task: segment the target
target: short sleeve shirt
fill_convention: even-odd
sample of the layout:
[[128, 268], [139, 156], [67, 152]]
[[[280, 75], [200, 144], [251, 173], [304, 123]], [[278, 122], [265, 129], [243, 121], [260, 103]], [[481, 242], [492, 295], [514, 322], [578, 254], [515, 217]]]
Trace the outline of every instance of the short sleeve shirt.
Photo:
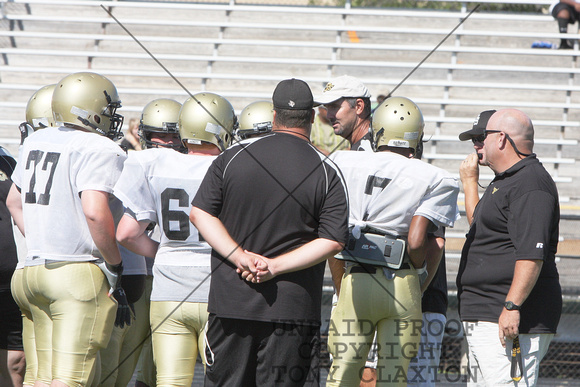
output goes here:
[[[275, 132], [229, 148], [220, 155], [210, 167], [192, 204], [221, 220], [232, 237], [244, 249], [272, 258], [297, 248], [318, 238], [324, 238], [342, 243], [346, 242], [348, 234], [347, 222], [348, 206], [346, 187], [337, 167], [307, 141], [289, 134]], [[219, 317], [265, 321], [289, 321], [319, 326], [324, 262], [303, 270], [281, 275], [261, 284], [248, 283], [237, 274], [233, 265], [213, 251], [212, 256], [212, 274], [209, 304], [209, 311]]]
[[420, 215], [428, 219], [438, 226], [451, 227], [459, 217], [457, 198], [459, 191], [458, 182], [444, 170], [415, 159], [410, 159], [391, 152], [366, 152], [340, 151], [329, 156], [339, 166], [345, 177], [349, 191], [350, 203], [350, 211], [349, 222], [351, 226], [364, 224], [392, 235], [407, 237], [413, 215]]
[[83, 191], [90, 190], [112, 193], [115, 184], [121, 173], [126, 154], [119, 146], [109, 139], [100, 135], [64, 127], [57, 128], [49, 127], [31, 134], [23, 144], [13, 176], [13, 181], [22, 191], [23, 216], [28, 250], [27, 266], [34, 260], [85, 261], [94, 260], [99, 253], [92, 239], [82, 207], [80, 195]]
[[153, 267], [154, 279], [151, 301], [207, 302], [208, 298], [210, 278], [210, 260], [211, 248], [208, 243], [202, 240], [197, 230], [189, 220], [191, 201], [195, 195], [207, 170], [216, 157], [184, 154], [171, 149], [159, 148], [130, 153], [121, 176], [115, 188], [115, 194], [139, 221], [145, 220], [159, 224], [160, 244]]
[[557, 189], [551, 177], [534, 155], [522, 160], [504, 172], [497, 175], [487, 188], [474, 211], [474, 218], [463, 249], [457, 281], [461, 318], [465, 321], [487, 321], [497, 323], [512, 282], [516, 261], [521, 259], [542, 260], [543, 264], [539, 277], [532, 291], [521, 307], [519, 331], [523, 333], [555, 333], [561, 313], [562, 302], [558, 271], [555, 262], [558, 239], [560, 213]]

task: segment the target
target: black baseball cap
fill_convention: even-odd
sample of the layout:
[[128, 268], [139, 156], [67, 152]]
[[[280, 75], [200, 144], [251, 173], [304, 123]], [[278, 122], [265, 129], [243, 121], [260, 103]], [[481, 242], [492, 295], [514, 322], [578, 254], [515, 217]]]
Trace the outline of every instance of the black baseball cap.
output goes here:
[[495, 110], [488, 110], [481, 112], [475, 120], [472, 129], [467, 131], [463, 132], [459, 135], [459, 140], [464, 141], [469, 140], [480, 135], [484, 134], [487, 124], [492, 115], [497, 111]]
[[272, 97], [274, 108], [278, 109], [301, 110], [308, 110], [313, 108], [313, 96], [310, 88], [306, 82], [293, 78], [292, 79], [282, 80], [276, 87]]

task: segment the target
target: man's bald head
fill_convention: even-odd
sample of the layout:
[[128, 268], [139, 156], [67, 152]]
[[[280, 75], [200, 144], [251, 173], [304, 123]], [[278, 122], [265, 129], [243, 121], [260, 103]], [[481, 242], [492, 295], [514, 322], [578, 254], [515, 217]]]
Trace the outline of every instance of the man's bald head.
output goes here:
[[502, 109], [493, 114], [487, 125], [486, 130], [497, 130], [507, 133], [513, 140], [520, 152], [525, 153], [532, 153], [534, 142], [534, 128], [531, 120], [526, 114], [519, 110], [515, 109]]

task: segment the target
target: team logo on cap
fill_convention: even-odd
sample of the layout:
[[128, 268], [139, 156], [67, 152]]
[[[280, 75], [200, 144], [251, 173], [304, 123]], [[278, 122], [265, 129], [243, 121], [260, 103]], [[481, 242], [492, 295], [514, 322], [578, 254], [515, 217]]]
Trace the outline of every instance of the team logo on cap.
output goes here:
[[0, 170], [0, 181], [4, 181], [8, 180], [8, 178], [7, 174], [3, 171]]
[[334, 84], [330, 82], [328, 84], [327, 82], [326, 88], [325, 86], [324, 92], [327, 92], [331, 90], [334, 86]]
[[474, 125], [478, 125], [478, 124], [480, 117], [481, 114], [479, 114], [474, 121], [473, 125], [476, 126]]
[[289, 100], [288, 103], [288, 104], [292, 109], [295, 105], [295, 102], [293, 100]]

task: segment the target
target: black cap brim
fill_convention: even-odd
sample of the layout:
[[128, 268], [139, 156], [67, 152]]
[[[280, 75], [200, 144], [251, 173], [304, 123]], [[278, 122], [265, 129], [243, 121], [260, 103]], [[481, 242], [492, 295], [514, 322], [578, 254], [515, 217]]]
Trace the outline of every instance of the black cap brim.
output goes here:
[[495, 110], [487, 110], [480, 113], [473, 124], [472, 129], [461, 133], [459, 136], [460, 141], [464, 141], [469, 140], [480, 135], [484, 134], [486, 129], [487, 124], [492, 115], [497, 111]]
[[478, 136], [484, 134], [485, 129], [477, 128], [475, 128], [461, 133], [459, 136], [460, 141], [466, 141]]

